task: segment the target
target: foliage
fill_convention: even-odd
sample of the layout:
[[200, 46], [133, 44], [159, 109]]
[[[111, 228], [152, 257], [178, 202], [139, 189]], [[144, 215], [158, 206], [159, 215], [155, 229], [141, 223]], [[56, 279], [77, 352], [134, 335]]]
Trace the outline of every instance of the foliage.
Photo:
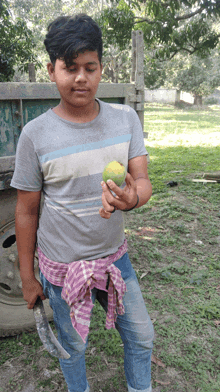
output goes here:
[[107, 45], [112, 45], [117, 44], [122, 51], [129, 43], [131, 38], [131, 34], [134, 24], [134, 14], [130, 7], [124, 0], [120, 0], [116, 7], [108, 7], [103, 10], [100, 16], [97, 20], [101, 28], [102, 28], [104, 40]]
[[147, 49], [152, 51], [152, 57], [164, 60], [172, 58], [179, 52], [183, 52], [192, 54], [196, 52], [205, 57], [218, 44], [220, 35], [212, 26], [212, 21], [220, 18], [220, 1], [204, 0], [199, 2], [195, 0], [190, 1], [186, 0], [181, 1], [175, 0], [112, 0], [112, 6], [104, 9], [99, 18], [99, 22], [103, 29], [104, 35], [107, 40], [108, 44], [117, 43], [121, 49], [129, 42], [132, 29], [139, 29], [143, 30], [145, 42]]
[[199, 96], [204, 97], [208, 96], [213, 93], [214, 89], [220, 85], [220, 65], [219, 56], [215, 56], [214, 55], [205, 59], [202, 59], [196, 56], [191, 57], [193, 58], [182, 60], [181, 65], [174, 80], [174, 85], [180, 90], [184, 91], [189, 92], [195, 96], [195, 97]]
[[[220, 13], [220, 2], [211, 0], [196, 1], [162, 0], [76, 0], [41, 0], [36, 3], [34, 0], [7, 0], [14, 15], [28, 25], [32, 31], [34, 42], [32, 49], [33, 55], [38, 56], [43, 67], [37, 71], [37, 81], [49, 81], [46, 69], [46, 63], [48, 59], [43, 43], [48, 24], [59, 15], [86, 12], [97, 20], [103, 30], [104, 52], [103, 60], [105, 73], [102, 81], [125, 82], [129, 81], [131, 65], [130, 56], [131, 32], [135, 29], [140, 29], [144, 32], [145, 48], [145, 86], [149, 88], [157, 88], [162, 86], [166, 83], [175, 88], [175, 79], [178, 75], [174, 60], [178, 60], [177, 65], [180, 60], [186, 59], [187, 67], [183, 66], [183, 72], [189, 72], [189, 56], [195, 53], [199, 58], [208, 57], [219, 42], [220, 33], [218, 25]], [[207, 91], [207, 87], [203, 86], [202, 91]], [[169, 59], [174, 59], [170, 64]], [[185, 77], [180, 75], [180, 79]]]
[[163, 63], [162, 63], [156, 59], [152, 59], [147, 61], [146, 57], [145, 59], [144, 70], [144, 79], [145, 87], [151, 89], [157, 89], [163, 86], [166, 81], [167, 77], [167, 64]]
[[[62, 0], [41, 0], [37, 2], [34, 0], [28, 0], [28, 2], [24, 0], [8, 0], [11, 9], [13, 14], [18, 18], [24, 21], [29, 27], [32, 32], [33, 40], [32, 52], [35, 57], [41, 65], [41, 67], [36, 67], [36, 61], [35, 64], [35, 68], [38, 68], [36, 74], [38, 82], [49, 82], [49, 78], [47, 72], [46, 65], [48, 61], [48, 57], [44, 47], [43, 43], [49, 23], [57, 17], [63, 14], [62, 10], [63, 2]], [[13, 80], [16, 80], [16, 77], [21, 78], [17, 71]]]
[[195, 102], [198, 97], [206, 97], [212, 94], [216, 88], [220, 85], [220, 63], [218, 50], [217, 48], [211, 51], [210, 56], [203, 58], [197, 55], [196, 53], [192, 56], [179, 53], [172, 59], [163, 63], [157, 59], [151, 59], [145, 55], [145, 67], [144, 71], [145, 81], [145, 85], [147, 88], [154, 89], [161, 87], [168, 89], [173, 88], [191, 93], [195, 98]]
[[217, 49], [212, 51], [211, 50], [211, 55], [205, 58], [202, 58], [196, 55], [191, 56], [189, 55], [185, 56], [181, 54], [177, 54], [177, 56], [171, 60], [166, 62], [162, 62], [155, 60], [146, 62], [145, 69], [145, 85], [149, 88], [154, 88], [163, 87], [168, 89], [173, 87], [179, 90], [191, 93], [195, 98], [195, 102], [197, 97], [206, 97], [212, 94], [215, 88], [217, 88], [220, 84], [220, 62]]
[[[102, 2], [98, 0], [94, 0], [74, 1], [74, 13], [73, 10], [73, 4], [71, 0], [46, 0], [48, 1], [41, 0], [37, 3], [33, 0], [10, 0], [10, 4], [11, 8], [16, 15], [26, 21], [33, 31], [34, 37], [36, 44], [34, 51], [39, 57], [43, 66], [37, 73], [37, 82], [45, 82], [49, 81], [46, 68], [46, 64], [48, 61], [48, 56], [45, 50], [43, 43], [47, 29], [47, 27], [52, 20], [61, 15], [69, 15], [77, 13], [84, 12], [88, 14], [96, 19], [96, 15], [101, 12], [102, 8], [107, 7], [108, 3], [104, 0]], [[104, 45], [103, 62], [104, 71], [102, 81], [119, 82], [129, 82], [130, 78], [131, 59], [130, 46], [125, 47], [121, 51], [116, 43], [113, 45]], [[21, 78], [20, 74], [17, 72], [15, 77]], [[105, 36], [104, 39], [105, 44]]]
[[121, 51], [116, 47], [112, 45], [108, 49], [104, 49], [103, 58], [103, 66], [102, 81], [105, 82], [119, 83], [121, 82], [125, 83], [129, 83], [130, 81], [131, 57], [131, 51], [128, 49]]
[[[184, 75], [180, 75], [172, 69], [173, 63], [168, 61], [177, 58], [186, 59], [186, 63], [190, 63], [189, 57], [196, 55], [202, 59], [210, 56], [219, 43], [220, 33], [218, 25], [220, 14], [220, 5], [219, 1], [199, 1], [194, 0], [188, 1], [164, 0], [138, 0], [112, 0], [111, 5], [104, 7], [97, 20], [102, 28], [104, 39], [107, 45], [118, 45], [121, 50], [127, 46], [130, 40], [132, 30], [139, 29], [143, 30], [145, 45], [145, 66], [144, 73], [145, 87], [153, 89], [158, 88], [164, 85], [167, 80], [172, 87], [177, 87], [176, 81], [179, 76], [182, 81], [185, 77], [190, 68], [183, 67], [184, 71]], [[197, 95], [198, 93], [205, 96], [216, 86], [217, 79], [208, 82], [207, 75], [207, 71], [210, 67], [206, 68], [202, 65], [203, 72], [199, 72], [202, 81], [203, 76], [206, 82], [201, 83], [197, 78], [192, 87], [191, 91], [189, 85], [184, 89]], [[196, 70], [192, 66], [191, 74], [195, 74]]]
[[26, 72], [28, 71], [28, 63], [34, 62], [38, 68], [40, 65], [37, 60], [37, 56], [34, 54], [33, 49], [35, 45], [33, 38], [33, 33], [27, 26], [26, 22], [20, 18], [13, 18], [13, 17], [9, 10], [9, 5], [7, 0], [3, 0], [0, 4], [0, 82], [6, 82], [11, 80], [14, 74], [15, 70], [14, 69], [16, 64], [19, 70]]

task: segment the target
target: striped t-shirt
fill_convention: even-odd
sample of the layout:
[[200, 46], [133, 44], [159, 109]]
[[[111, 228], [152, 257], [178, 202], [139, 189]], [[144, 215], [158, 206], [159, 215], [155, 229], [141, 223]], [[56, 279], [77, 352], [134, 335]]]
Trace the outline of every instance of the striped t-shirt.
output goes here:
[[22, 129], [16, 152], [15, 171], [10, 185], [20, 190], [31, 191], [43, 190], [44, 200], [37, 236], [38, 245], [46, 257], [56, 262], [69, 263], [78, 260], [91, 260], [105, 257], [116, 252], [125, 240], [124, 230], [123, 213], [118, 210], [108, 219], [103, 219], [99, 214], [99, 210], [102, 206], [102, 189], [101, 185], [103, 168], [111, 161], [119, 161], [127, 168], [129, 159], [147, 154], [144, 144], [142, 127], [136, 112], [130, 106], [117, 104], [109, 104], [98, 100], [100, 107], [99, 115], [93, 120], [86, 123], [76, 123], [63, 119], [54, 113], [52, 109], [31, 121]]

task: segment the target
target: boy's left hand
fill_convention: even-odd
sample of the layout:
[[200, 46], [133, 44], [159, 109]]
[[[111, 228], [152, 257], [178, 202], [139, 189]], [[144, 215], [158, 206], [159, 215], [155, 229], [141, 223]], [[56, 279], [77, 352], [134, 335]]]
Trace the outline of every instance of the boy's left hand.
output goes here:
[[[101, 184], [103, 192], [102, 195], [102, 200], [103, 208], [100, 208], [99, 213], [102, 218], [109, 219], [112, 213], [116, 210], [123, 210], [132, 208], [136, 204], [137, 200], [137, 186], [132, 176], [128, 172], [125, 179], [126, 186], [122, 189], [116, 185], [113, 181], [109, 180], [107, 181], [107, 185], [103, 180]], [[116, 196], [111, 193], [114, 192]]]

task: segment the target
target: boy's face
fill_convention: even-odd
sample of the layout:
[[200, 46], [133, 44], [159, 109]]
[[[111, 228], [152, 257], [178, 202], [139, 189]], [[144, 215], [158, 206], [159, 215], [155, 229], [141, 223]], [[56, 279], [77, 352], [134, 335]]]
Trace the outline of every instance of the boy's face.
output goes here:
[[60, 93], [63, 103], [73, 108], [85, 107], [94, 102], [94, 98], [100, 81], [101, 80], [102, 66], [99, 61], [98, 54], [96, 51], [86, 51], [83, 53], [79, 53], [77, 58], [74, 61], [72, 65], [68, 68], [63, 60], [57, 59], [54, 67], [50, 62], [47, 66], [51, 82], [55, 82]]

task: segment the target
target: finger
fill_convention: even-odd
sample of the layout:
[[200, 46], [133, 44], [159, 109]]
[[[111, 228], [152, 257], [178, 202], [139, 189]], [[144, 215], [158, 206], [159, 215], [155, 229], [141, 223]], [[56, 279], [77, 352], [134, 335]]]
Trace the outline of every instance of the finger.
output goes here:
[[124, 189], [125, 194], [126, 193], [128, 197], [127, 201], [129, 201], [129, 203], [134, 199], [132, 198], [136, 197], [137, 191], [137, 184], [133, 178], [130, 173], [127, 173], [125, 180], [126, 184], [126, 185]]
[[[116, 197], [114, 198], [121, 198], [123, 194], [123, 189], [122, 189], [118, 186], [116, 185], [114, 181], [110, 180], [107, 180], [107, 184], [111, 191], [115, 193]], [[111, 195], [113, 194], [110, 191]]]
[[109, 189], [107, 190], [106, 190], [108, 187], [103, 181], [102, 186], [103, 191], [102, 196], [102, 201], [103, 207], [106, 212], [112, 212], [116, 209], [117, 205], [117, 200], [111, 193]]
[[[115, 206], [119, 209], [123, 209], [126, 208], [125, 205], [130, 202], [129, 201], [131, 197], [131, 191], [133, 188], [132, 189], [129, 182], [129, 187], [126, 183], [126, 186], [122, 189], [116, 185], [113, 181], [109, 180], [108, 179], [107, 184], [112, 191], [116, 194], [116, 197], [114, 199], [114, 203], [111, 204]], [[135, 190], [134, 191], [135, 193]]]
[[36, 302], [36, 300], [34, 301], [32, 301], [28, 303], [27, 308], [29, 309], [33, 309], [34, 306]]
[[115, 192], [115, 193], [118, 192], [118, 199], [119, 201], [113, 205], [117, 205], [118, 209], [123, 210], [128, 209], [135, 205], [137, 198], [137, 185], [130, 173], [127, 173], [125, 180], [126, 182], [126, 186], [122, 189], [118, 187], [117, 186], [114, 182], [108, 180], [107, 183], [111, 190]]
[[113, 197], [110, 187], [103, 181], [101, 182], [102, 190], [107, 200], [109, 200], [109, 201], [114, 199], [114, 195]]
[[29, 299], [27, 307], [29, 309], [33, 309], [34, 306], [39, 296], [42, 300], [46, 299], [46, 298], [42, 292], [40, 293], [36, 293], [35, 296]]
[[125, 181], [128, 187], [132, 187], [132, 188], [136, 189], [136, 184], [133, 178], [130, 173], [127, 172], [126, 176]]
[[[123, 193], [123, 190], [116, 185], [112, 180], [108, 180], [106, 184], [104, 181], [101, 183], [103, 192], [105, 195], [107, 201], [112, 205], [112, 202], [116, 201], [115, 200], [115, 199], [119, 199], [121, 194]], [[116, 193], [117, 191], [117, 195]]]
[[[115, 184], [112, 180], [108, 180], [107, 183], [108, 186], [113, 193], [114, 191], [114, 197], [111, 192], [113, 199], [114, 200], [110, 201], [110, 205], [115, 207], [116, 210], [120, 210], [124, 209], [126, 205], [129, 200], [129, 195], [127, 191], [128, 187], [127, 188], [127, 184], [124, 189], [122, 189]], [[105, 209], [107, 209], [106, 207]], [[108, 210], [109, 212], [109, 209]]]
[[[107, 183], [108, 187], [116, 194], [116, 198], [123, 199], [125, 199], [126, 201], [127, 190], [132, 190], [136, 191], [137, 187], [136, 183], [130, 173], [127, 172], [125, 179], [126, 185], [123, 189], [117, 186], [112, 180], [108, 180]], [[126, 193], [125, 191], [126, 189]]]
[[111, 213], [111, 214], [115, 212], [118, 209], [113, 205], [109, 204], [105, 198], [104, 194], [102, 197], [103, 211], [106, 213]]
[[105, 219], [109, 219], [111, 217], [111, 213], [109, 212], [107, 212], [103, 209], [105, 208], [100, 208], [99, 211], [100, 216]]

